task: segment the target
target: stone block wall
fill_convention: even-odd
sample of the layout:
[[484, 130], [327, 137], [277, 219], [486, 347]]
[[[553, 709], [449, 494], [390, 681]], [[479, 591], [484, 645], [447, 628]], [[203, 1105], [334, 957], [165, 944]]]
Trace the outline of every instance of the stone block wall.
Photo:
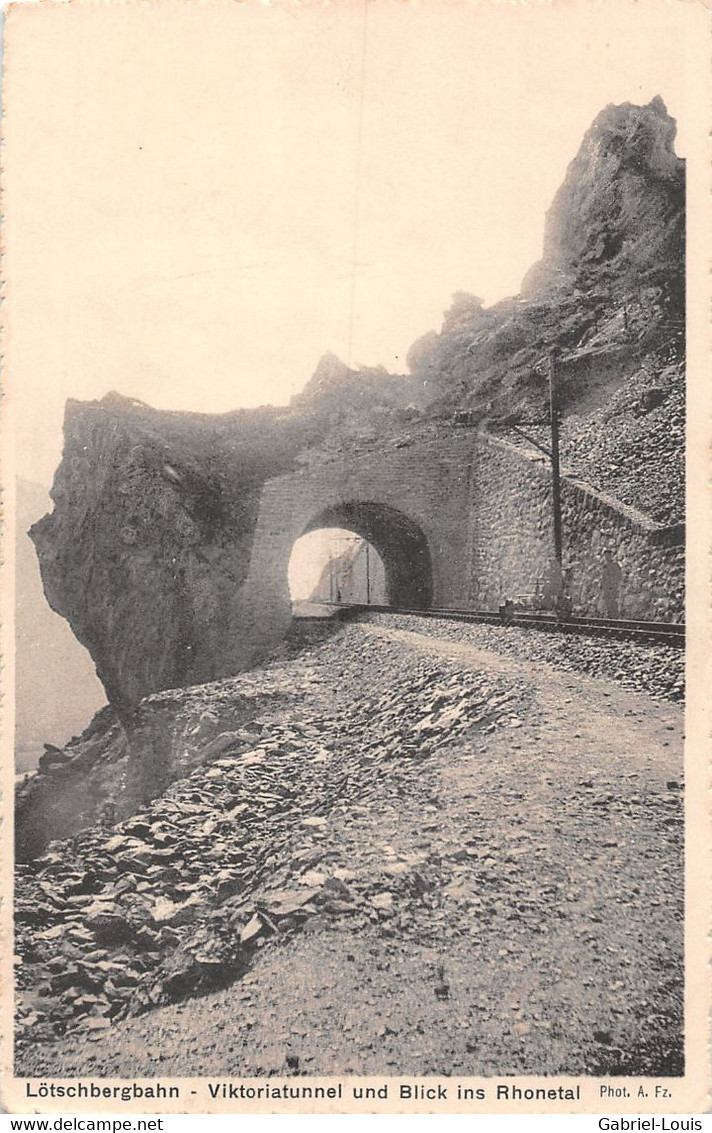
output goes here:
[[[621, 573], [617, 597], [618, 616], [651, 620], [683, 621], [684, 614], [684, 530], [667, 531], [645, 516], [582, 483], [563, 477], [561, 486], [563, 550], [566, 584], [577, 614], [595, 616], [611, 612], [604, 596], [605, 550], [609, 550]], [[505, 598], [551, 592], [554, 575], [551, 476], [548, 461], [495, 438], [480, 436], [471, 504], [470, 527], [471, 565], [470, 595], [473, 606], [494, 608]]]
[[[233, 603], [239, 605], [243, 639], [266, 642], [284, 635], [291, 619], [291, 605], [288, 587], [288, 565], [294, 542], [305, 532], [319, 526], [319, 517], [324, 517], [324, 527], [345, 525], [332, 519], [344, 505], [391, 510], [419, 530], [426, 539], [432, 566], [432, 605], [461, 607], [466, 602], [469, 577], [468, 521], [475, 442], [472, 434], [459, 434], [454, 437], [386, 451], [379, 455], [331, 462], [316, 469], [269, 480], [262, 493], [248, 576]], [[387, 556], [378, 548], [388, 573]], [[391, 550], [397, 555], [397, 538]], [[231, 620], [238, 619], [233, 610]]]
[[480, 609], [495, 609], [505, 599], [534, 593], [536, 589], [549, 588], [553, 574], [553, 539], [550, 479], [542, 461], [526, 460], [511, 446], [481, 437], [478, 442], [473, 486], [469, 503], [470, 579], [468, 605]]

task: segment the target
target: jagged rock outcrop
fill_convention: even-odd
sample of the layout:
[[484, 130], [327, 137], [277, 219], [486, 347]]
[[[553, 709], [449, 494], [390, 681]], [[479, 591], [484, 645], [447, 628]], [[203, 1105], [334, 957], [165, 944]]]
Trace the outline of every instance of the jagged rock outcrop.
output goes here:
[[598, 285], [620, 295], [633, 295], [648, 285], [665, 287], [670, 303], [674, 297], [681, 308], [684, 298], [685, 165], [674, 153], [675, 125], [659, 95], [646, 106], [631, 105], [609, 106], [600, 113], [588, 131], [546, 216], [543, 260], [532, 268], [522, 284], [522, 295], [535, 297], [563, 286], [592, 290]]
[[546, 216], [543, 259], [527, 273], [519, 296], [485, 308], [477, 297], [457, 292], [438, 336], [430, 332], [411, 347], [408, 362], [430, 387], [436, 386], [443, 406], [478, 409], [483, 416], [540, 407], [546, 397], [545, 378], [536, 368], [543, 355], [552, 349], [563, 355], [584, 351], [596, 352], [605, 371], [608, 353], [627, 347], [631, 354], [630, 374], [647, 354], [671, 344], [679, 360], [683, 355], [685, 248], [685, 163], [674, 154], [675, 125], [659, 96], [646, 106], [626, 104], [604, 108], [588, 131]]
[[202, 682], [249, 664], [260, 654], [260, 643], [242, 631], [238, 592], [248, 569], [261, 487], [265, 480], [288, 469], [299, 446], [297, 436], [273, 409], [216, 416], [161, 413], [137, 402], [111, 395], [96, 403], [67, 403], [64, 455], [52, 489], [55, 511], [31, 527], [31, 534], [37, 548], [46, 596], [53, 609], [64, 616], [95, 661], [97, 672], [115, 709], [124, 717], [141, 698], [157, 690]]
[[[117, 396], [67, 407], [64, 456], [53, 487], [55, 510], [32, 528], [48, 599], [91, 652], [111, 702], [80, 738], [63, 748], [47, 745], [38, 772], [17, 791], [18, 874], [16, 912], [20, 1052], [78, 1027], [95, 1038], [120, 1018], [239, 976], [260, 944], [348, 916], [364, 931], [410, 933], [414, 904], [435, 910], [432, 941], [472, 935], [483, 921], [481, 897], [458, 888], [475, 861], [507, 859], [513, 896], [521, 898], [520, 861], [532, 861], [532, 846], [481, 846], [481, 832], [502, 827], [477, 814], [471, 850], [446, 822], [448, 854], [397, 853], [381, 836], [360, 838], [371, 857], [352, 874], [349, 850], [336, 842], [358, 814], [393, 812], [396, 821], [414, 784], [417, 834], [425, 811], [438, 811], [437, 762], [496, 743], [501, 765], [488, 757], [469, 761], [492, 772], [465, 799], [494, 799], [492, 814], [530, 795], [508, 790], [497, 799], [495, 778], [511, 785], [512, 737], [531, 724], [571, 736], [581, 717], [579, 698], [558, 721], [552, 699], [536, 700], [528, 674], [482, 670], [481, 648], [523, 655], [531, 670], [579, 668], [675, 701], [683, 696], [682, 654], [632, 644], [535, 633], [526, 641], [496, 626], [477, 627], [471, 668], [461, 663], [467, 628], [429, 622], [426, 632], [457, 642], [457, 652], [407, 655], [398, 626], [387, 646], [387, 621], [360, 638], [354, 625], [317, 656], [230, 676], [262, 659], [272, 642], [273, 559], [300, 532], [352, 520], [366, 538], [409, 519], [360, 483], [343, 438], [362, 457], [368, 429], [397, 502], [424, 498], [431, 514], [452, 509], [452, 522], [427, 541], [405, 523], [390, 551], [407, 564], [433, 551], [456, 563], [453, 533], [465, 530], [469, 541], [458, 562], [473, 601], [549, 565], [550, 476], [538, 453], [523, 454], [509, 441], [453, 431], [453, 407], [495, 420], [542, 403], [545, 380], [535, 363], [552, 347], [576, 357], [563, 389], [562, 456], [596, 491], [564, 477], [562, 498], [569, 592], [592, 613], [602, 598], [601, 557], [614, 552], [621, 570], [621, 613], [630, 616], [683, 616], [683, 551], [680, 537], [684, 392], [680, 291], [684, 216], [670, 120], [657, 99], [647, 108], [610, 108], [598, 119], [549, 214], [544, 259], [527, 280], [526, 295], [486, 309], [477, 298], [459, 292], [439, 334], [427, 334], [408, 353], [414, 379], [350, 368], [328, 355], [293, 406], [215, 416], [165, 413]], [[597, 804], [597, 830], [569, 859], [596, 864], [598, 848], [619, 845], [627, 863], [629, 842], [601, 841], [601, 815], [617, 839], [621, 814], [606, 777], [599, 784], [566, 752], [562, 796], [579, 831]], [[664, 793], [659, 760], [655, 792], [623, 792], [627, 820], [648, 834], [640, 861], [681, 830], [677, 768]], [[296, 468], [332, 447], [342, 456], [335, 478], [355, 495], [333, 501], [328, 480]], [[512, 908], [495, 877], [491, 909], [495, 946]], [[268, 601], [253, 609], [247, 579], [262, 569]], [[543, 917], [520, 904], [538, 952]], [[658, 1028], [651, 1073], [661, 1073], [661, 1041], [680, 1042]], [[549, 779], [539, 794], [544, 826], [551, 818]], [[450, 925], [440, 908], [447, 889], [458, 913]], [[667, 913], [635, 937], [651, 940]], [[662, 878], [670, 893], [674, 871], [666, 859]], [[472, 806], [467, 801], [462, 829], [473, 830]], [[645, 480], [645, 515], [633, 515]], [[655, 512], [661, 493], [669, 495], [668, 511]], [[539, 865], [527, 884], [540, 894]], [[635, 972], [624, 941], [622, 967]], [[560, 853], [550, 864], [558, 885]]]
[[388, 433], [396, 432], [418, 417], [432, 399], [433, 392], [421, 375], [391, 374], [382, 366], [351, 368], [334, 354], [328, 352], [321, 357], [312, 376], [300, 393], [291, 399], [291, 407], [298, 412], [313, 415], [319, 422], [323, 439], [320, 448], [327, 450], [352, 445], [358, 445]]

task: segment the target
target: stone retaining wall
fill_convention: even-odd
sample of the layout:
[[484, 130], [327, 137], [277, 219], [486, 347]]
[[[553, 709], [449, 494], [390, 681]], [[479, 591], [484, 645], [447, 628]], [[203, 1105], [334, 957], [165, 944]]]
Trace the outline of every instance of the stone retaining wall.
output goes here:
[[[618, 616], [654, 620], [683, 621], [684, 612], [684, 528], [663, 529], [645, 516], [585, 484], [562, 477], [562, 534], [566, 588], [572, 597], [575, 613], [590, 615], [613, 614], [609, 598], [617, 598]], [[485, 608], [497, 606], [503, 599], [551, 592], [554, 576], [551, 477], [548, 461], [497, 439], [481, 436], [479, 442], [470, 517], [471, 575], [470, 597], [472, 604]], [[619, 584], [607, 583], [606, 550], [611, 552], [614, 576], [620, 570]]]

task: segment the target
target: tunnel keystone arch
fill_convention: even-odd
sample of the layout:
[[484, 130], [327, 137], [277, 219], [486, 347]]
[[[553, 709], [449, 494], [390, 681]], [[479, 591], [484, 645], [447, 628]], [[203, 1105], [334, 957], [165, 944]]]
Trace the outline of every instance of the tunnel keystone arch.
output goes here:
[[334, 505], [323, 510], [311, 520], [300, 534], [304, 535], [319, 529], [342, 528], [351, 531], [371, 544], [380, 556], [385, 570], [387, 600], [389, 604], [414, 609], [423, 609], [432, 605], [433, 589], [432, 563], [427, 539], [421, 528], [402, 512], [388, 505], [372, 501], [352, 501]]

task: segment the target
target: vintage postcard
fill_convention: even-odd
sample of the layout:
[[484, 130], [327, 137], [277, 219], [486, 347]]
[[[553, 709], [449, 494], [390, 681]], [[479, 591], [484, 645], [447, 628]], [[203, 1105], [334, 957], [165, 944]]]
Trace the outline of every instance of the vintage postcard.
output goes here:
[[353, 1112], [694, 1114], [706, 1111], [709, 1085], [709, 371], [710, 11], [696, 0], [522, 3], [384, 0], [109, 3], [12, 4], [5, 19], [3, 149], [3, 618], [3, 1107], [13, 1113]]

